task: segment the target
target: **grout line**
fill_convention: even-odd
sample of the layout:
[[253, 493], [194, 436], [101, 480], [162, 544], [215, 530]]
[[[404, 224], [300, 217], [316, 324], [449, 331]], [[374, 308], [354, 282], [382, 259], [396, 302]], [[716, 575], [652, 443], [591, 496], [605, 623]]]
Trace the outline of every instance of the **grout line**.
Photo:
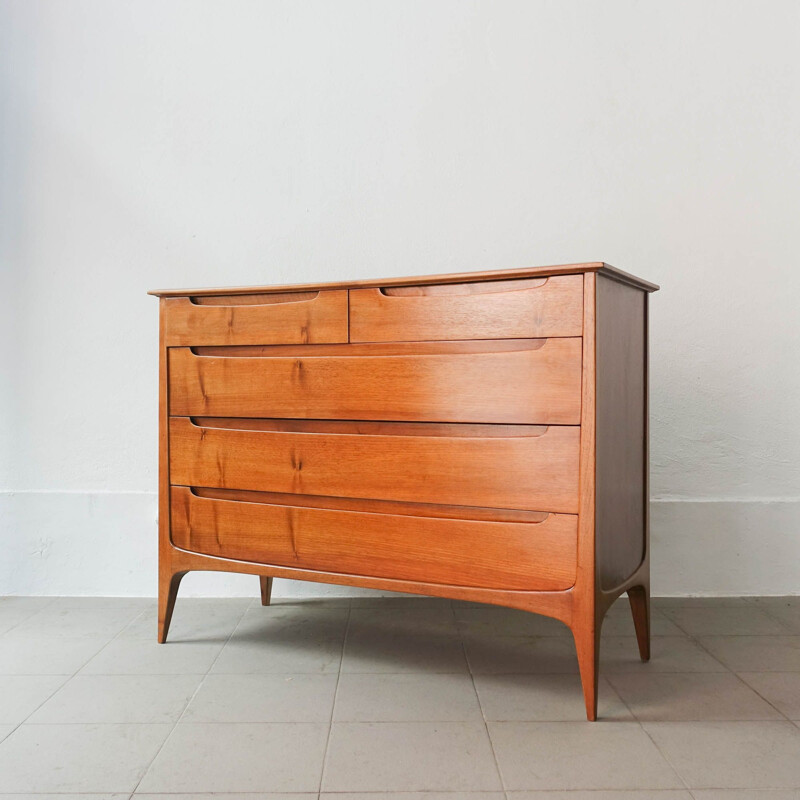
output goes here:
[[[85, 666], [121, 635], [125, 630], [145, 612], [143, 611], [137, 614], [103, 645], [95, 652], [84, 661], [80, 665], [72, 674], [66, 673], [61, 673], [68, 675], [67, 679], [62, 683], [50, 694], [4, 737], [4, 741], [6, 740], [34, 714], [58, 692], [69, 684]], [[66, 638], [94, 638], [92, 637], [63, 637]], [[53, 603], [48, 603], [41, 610], [49, 607]], [[7, 676], [0, 676], [1, 679]], [[40, 677], [48, 677], [44, 675]]]
[[[748, 689], [753, 692], [779, 713], [786, 721], [793, 722], [789, 717], [757, 689], [746, 682], [736, 671], [732, 671], [732, 672], [740, 682], [744, 686]], [[760, 672], [756, 674], [769, 674], [767, 673]], [[764, 720], [767, 721], [780, 721], [778, 720]]]
[[501, 770], [492, 738], [488, 728], [488, 724], [480, 697], [476, 686], [473, 672], [468, 658], [464, 641], [459, 630], [459, 639], [461, 646], [462, 652], [476, 699], [477, 700], [487, 739], [488, 740], [497, 775], [500, 782], [501, 790], [507, 799], [507, 789], [503, 775]]
[[318, 799], [321, 794], [327, 763], [329, 747], [332, 734], [332, 729], [341, 677], [344, 656], [350, 625], [352, 609], [352, 602], [348, 606], [348, 612], [342, 643], [339, 665], [330, 717], [328, 734], [324, 748], [317, 794]]
[[42, 607], [32, 611], [29, 615], [24, 617], [16, 622], [9, 628], [1, 633], [0, 637], [4, 636], [14, 630], [22, 624], [54, 604], [56, 599], [55, 595], [49, 602], [45, 603]]
[[[158, 748], [152, 759], [147, 764], [135, 786], [129, 800], [133, 799], [141, 783], [144, 779], [185, 715], [186, 711], [196, 696], [203, 685], [206, 678], [216, 662], [240, 625], [249, 608], [254, 604], [252, 598], [251, 601], [243, 610], [238, 620], [231, 631], [225, 642], [209, 665], [191, 696], [185, 705], [181, 713], [171, 729]], [[160, 646], [170, 646], [165, 643]], [[144, 611], [143, 614], [148, 612]]]

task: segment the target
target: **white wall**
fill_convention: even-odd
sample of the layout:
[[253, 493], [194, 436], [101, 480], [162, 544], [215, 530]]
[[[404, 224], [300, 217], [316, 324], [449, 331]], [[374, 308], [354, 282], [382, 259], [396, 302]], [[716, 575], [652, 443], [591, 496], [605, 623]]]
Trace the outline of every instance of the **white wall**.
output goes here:
[[[49, 2], [0, 0], [0, 57], [2, 61], [2, 262], [0, 482], [0, 592], [152, 595], [155, 589], [157, 301], [144, 293], [151, 288], [314, 281], [603, 260], [664, 285], [652, 299], [652, 459], [654, 591], [661, 594], [800, 593], [800, 330], [797, 228], [800, 215], [798, 2], [444, 1], [289, 2]], [[254, 577], [192, 575], [187, 592], [255, 594]]]

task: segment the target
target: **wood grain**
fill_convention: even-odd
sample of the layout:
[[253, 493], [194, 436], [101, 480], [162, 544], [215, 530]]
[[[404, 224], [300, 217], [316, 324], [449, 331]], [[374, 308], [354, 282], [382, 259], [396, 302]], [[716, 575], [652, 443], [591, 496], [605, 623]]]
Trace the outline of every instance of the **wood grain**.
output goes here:
[[373, 513], [381, 513], [408, 516], [443, 517], [448, 518], [508, 522], [536, 523], [544, 521], [549, 512], [527, 511], [523, 510], [395, 501], [270, 492], [249, 491], [201, 487], [190, 487], [195, 495], [212, 499], [235, 500], [246, 502], [258, 502], [276, 505], [304, 506]]
[[174, 543], [181, 549], [263, 563], [428, 582], [507, 589], [532, 590], [566, 589], [574, 582], [577, 518], [569, 515], [550, 515], [541, 523], [506, 523], [440, 518], [412, 517], [208, 499], [194, 496], [187, 487], [172, 487], [172, 534]]
[[167, 347], [187, 345], [249, 345], [348, 342], [348, 323], [347, 290], [303, 293], [299, 298], [294, 294], [282, 293], [280, 303], [266, 295], [264, 303], [254, 304], [252, 295], [243, 295], [245, 303], [233, 299], [226, 305], [219, 304], [219, 296], [210, 296], [211, 303], [200, 298], [181, 297], [168, 299], [166, 307], [165, 340]]
[[352, 342], [374, 342], [557, 337], [580, 337], [582, 330], [583, 278], [580, 274], [522, 281], [507, 281], [461, 284], [427, 285], [411, 287], [358, 289], [350, 291], [350, 337]]
[[172, 483], [181, 485], [445, 504], [577, 513], [578, 506], [578, 464], [579, 428], [570, 426], [553, 426], [540, 435], [503, 438], [305, 433], [198, 427], [187, 418], [173, 417], [170, 422], [170, 471]]
[[242, 357], [198, 356], [186, 347], [170, 349], [170, 411], [171, 415], [340, 419], [364, 420], [576, 425], [580, 419], [581, 339], [577, 338], [538, 340], [530, 348], [493, 352], [480, 349], [471, 353], [468, 343], [453, 343], [451, 352], [392, 355]]

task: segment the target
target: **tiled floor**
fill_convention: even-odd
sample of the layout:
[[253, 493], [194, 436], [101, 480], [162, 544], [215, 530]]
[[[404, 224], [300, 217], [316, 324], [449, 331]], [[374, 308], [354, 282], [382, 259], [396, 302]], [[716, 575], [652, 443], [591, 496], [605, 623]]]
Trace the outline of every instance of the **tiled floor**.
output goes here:
[[800, 800], [800, 598], [654, 600], [652, 660], [640, 663], [626, 600], [613, 607], [603, 627], [599, 723], [586, 723], [572, 640], [566, 627], [549, 619], [505, 609], [424, 598], [391, 597], [282, 602], [263, 609], [256, 600], [178, 600], [169, 645], [155, 644], [155, 602], [146, 599], [10, 598], [0, 599], [0, 798], [193, 798], [299, 800], [639, 800]]

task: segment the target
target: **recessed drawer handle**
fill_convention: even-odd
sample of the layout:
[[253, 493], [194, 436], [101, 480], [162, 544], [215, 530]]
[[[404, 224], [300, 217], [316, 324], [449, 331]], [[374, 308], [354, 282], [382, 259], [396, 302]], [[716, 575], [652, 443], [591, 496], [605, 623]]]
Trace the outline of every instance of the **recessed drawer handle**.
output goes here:
[[502, 281], [493, 281], [473, 283], [438, 284], [410, 286], [386, 287], [379, 289], [381, 294], [388, 297], [455, 296], [462, 296], [510, 292], [538, 288], [547, 282], [548, 278], [526, 279]]
[[291, 292], [263, 294], [219, 295], [197, 296], [189, 297], [190, 302], [194, 305], [223, 306], [240, 306], [271, 305], [311, 301], [319, 296], [319, 291], [312, 291], [308, 292]]
[[342, 434], [364, 436], [419, 436], [492, 439], [497, 438], [505, 439], [526, 437], [537, 438], [547, 434], [549, 425], [521, 425], [462, 423], [396, 422], [359, 421], [355, 420], [331, 420], [225, 417], [216, 417], [191, 415], [187, 418], [194, 427], [204, 429], [224, 429], [303, 434]]

